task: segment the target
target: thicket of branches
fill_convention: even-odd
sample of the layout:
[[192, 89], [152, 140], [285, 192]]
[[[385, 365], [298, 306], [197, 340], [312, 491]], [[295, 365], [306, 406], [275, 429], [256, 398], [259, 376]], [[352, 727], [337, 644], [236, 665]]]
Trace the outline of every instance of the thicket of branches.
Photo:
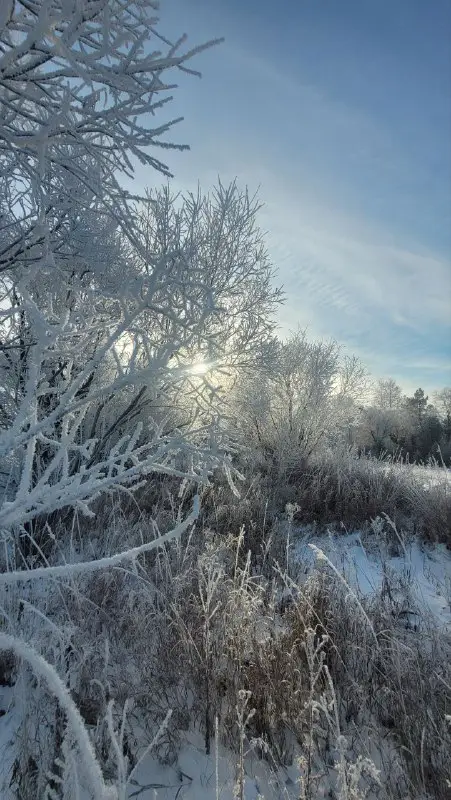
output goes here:
[[378, 456], [384, 453], [414, 462], [426, 462], [431, 458], [440, 463], [451, 464], [451, 388], [447, 387], [435, 392], [431, 403], [423, 389], [418, 388], [411, 397], [404, 395], [400, 387], [393, 378], [378, 381], [374, 393], [371, 406], [364, 410], [360, 436], [357, 442], [365, 446]]
[[283, 342], [275, 341], [262, 369], [242, 376], [233, 395], [233, 402], [240, 420], [242, 436], [264, 457], [275, 462], [283, 474], [296, 470], [319, 453], [347, 446], [363, 456], [391, 459], [404, 462], [449, 464], [451, 457], [451, 391], [449, 387], [436, 392], [432, 404], [421, 388], [411, 397], [406, 396], [393, 378], [374, 380], [358, 357], [346, 353], [335, 340], [315, 341], [308, 338], [306, 331], [297, 331]]
[[[278, 292], [270, 287], [271, 268], [255, 226], [256, 202], [234, 187], [219, 186], [214, 198], [186, 197], [179, 203], [164, 190], [138, 198], [121, 189], [120, 174], [132, 176], [137, 162], [167, 175], [170, 170], [153, 154], [156, 146], [167, 150], [176, 146], [165, 138], [174, 123], [163, 115], [173, 85], [164, 78], [178, 69], [190, 71], [188, 62], [207, 45], [184, 51], [185, 37], [172, 44], [159, 32], [156, 2], [141, 0], [131, 5], [116, 0], [43, 0], [2, 4], [0, 39], [0, 242], [1, 297], [0, 342], [1, 401], [0, 455], [2, 476], [0, 526], [4, 543], [1, 586], [23, 586], [131, 561], [191, 527], [199, 511], [197, 494], [192, 512], [178, 515], [171, 530], [161, 530], [155, 520], [146, 540], [130, 550], [120, 543], [99, 562], [68, 563], [66, 550], [51, 564], [41, 548], [56, 513], [94, 515], [93, 505], [107, 492], [138, 490], [146, 476], [159, 474], [200, 486], [227, 457], [219, 389], [189, 372], [193, 353], [222, 367], [231, 341], [244, 360], [252, 360], [255, 344], [267, 337]], [[69, 782], [71, 746], [78, 751], [90, 790], [95, 798], [117, 794], [104, 782], [81, 719], [54, 668], [12, 630], [2, 634], [2, 646], [28, 662], [35, 673], [45, 679], [67, 718], [64, 739]]]

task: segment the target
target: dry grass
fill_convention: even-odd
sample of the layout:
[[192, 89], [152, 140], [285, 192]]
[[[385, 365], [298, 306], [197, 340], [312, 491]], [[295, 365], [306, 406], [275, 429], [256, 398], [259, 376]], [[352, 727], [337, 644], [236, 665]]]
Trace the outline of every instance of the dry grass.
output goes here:
[[[235, 500], [226, 482], [208, 490], [204, 496], [204, 511], [197, 529], [148, 557], [141, 557], [132, 568], [112, 570], [63, 583], [47, 594], [28, 598], [62, 631], [61, 642], [49, 641], [45, 618], [36, 628], [35, 616], [29, 612], [30, 637], [66, 678], [90, 731], [106, 776], [114, 776], [114, 756], [105, 722], [106, 705], [113, 699], [118, 725], [124, 704], [129, 703], [124, 742], [131, 765], [138, 758], [144, 743], [149, 743], [171, 707], [173, 715], [157, 748], [162, 761], [175, 762], [183, 731], [194, 726], [203, 730], [206, 750], [213, 747], [216, 718], [222, 743], [238, 750], [243, 742], [237, 731], [237, 707], [244, 691], [251, 714], [245, 725], [246, 742], [274, 767], [301, 759], [303, 780], [299, 798], [311, 800], [330, 790], [340, 800], [369, 797], [384, 800], [428, 798], [444, 800], [448, 795], [451, 730], [446, 718], [451, 712], [451, 643], [431, 625], [419, 633], [403, 628], [392, 591], [368, 601], [356, 600], [326, 566], [301, 586], [295, 585], [285, 570], [285, 544], [277, 534], [275, 504], [259, 477], [242, 486], [242, 499]], [[374, 464], [343, 459], [341, 465], [323, 460], [294, 477], [290, 489], [306, 516], [324, 504], [322, 519], [377, 514], [385, 510], [408, 513], [408, 502], [424, 503], [420, 522], [444, 512], [428, 506], [425, 497], [447, 500], [441, 485], [427, 489], [430, 495], [418, 495], [394, 467], [379, 472]], [[60, 559], [63, 546], [68, 556], [94, 557], [138, 543], [153, 534], [149, 517], [156, 515], [161, 528], [170, 527], [186, 498], [178, 496], [178, 486], [166, 485], [165, 491], [151, 485], [141, 501], [112, 498], [102, 506], [96, 526], [73, 517], [71, 525], [62, 524], [46, 558]], [[41, 759], [48, 769], [59, 746], [49, 737], [50, 723], [38, 714], [44, 695], [34, 689], [28, 712], [33, 716], [31, 735], [24, 739], [19, 762], [31, 794], [37, 785], [35, 764]], [[20, 616], [18, 598], [10, 597], [5, 608], [11, 620]], [[381, 771], [381, 785], [377, 784], [373, 761]]]
[[341, 522], [350, 527], [361, 525], [370, 519], [386, 513], [395, 523], [409, 526], [427, 540], [443, 542], [451, 547], [451, 483], [447, 470], [434, 470], [434, 481], [430, 481], [430, 471], [425, 468], [402, 466], [392, 462], [382, 462], [375, 459], [359, 458], [348, 452], [338, 453], [323, 453], [297, 471], [293, 470], [284, 485], [280, 487], [277, 498], [281, 508], [288, 502], [298, 503], [300, 510], [296, 517], [303, 522], [315, 521], [326, 524]]

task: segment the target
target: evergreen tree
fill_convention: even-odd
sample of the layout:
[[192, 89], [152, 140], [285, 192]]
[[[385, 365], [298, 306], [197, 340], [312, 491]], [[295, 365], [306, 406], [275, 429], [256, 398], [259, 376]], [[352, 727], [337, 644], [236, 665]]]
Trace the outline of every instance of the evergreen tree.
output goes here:
[[420, 426], [423, 421], [425, 416], [428, 403], [428, 396], [426, 396], [422, 388], [418, 388], [414, 393], [413, 397], [406, 398], [406, 404], [408, 408], [412, 410]]

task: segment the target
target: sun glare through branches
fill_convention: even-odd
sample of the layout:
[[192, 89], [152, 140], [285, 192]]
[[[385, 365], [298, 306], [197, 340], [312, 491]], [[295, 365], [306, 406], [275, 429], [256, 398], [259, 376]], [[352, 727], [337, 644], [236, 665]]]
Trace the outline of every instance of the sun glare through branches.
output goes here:
[[202, 376], [206, 375], [212, 368], [212, 365], [204, 361], [200, 360], [194, 362], [189, 368], [189, 373], [193, 375]]

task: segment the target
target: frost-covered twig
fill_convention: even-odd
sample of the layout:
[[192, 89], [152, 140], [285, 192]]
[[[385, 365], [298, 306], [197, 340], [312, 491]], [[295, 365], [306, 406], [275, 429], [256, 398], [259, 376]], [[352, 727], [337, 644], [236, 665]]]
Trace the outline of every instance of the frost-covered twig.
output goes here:
[[63, 683], [54, 668], [38, 653], [26, 643], [11, 635], [0, 633], [0, 648], [4, 650], [12, 650], [18, 658], [23, 658], [30, 666], [35, 675], [44, 679], [52, 695], [57, 699], [67, 718], [68, 726], [79, 751], [83, 766], [89, 783], [90, 793], [93, 800], [115, 800], [118, 796], [115, 787], [106, 785], [87, 731], [79, 711], [75, 705], [68, 690]]
[[153, 127], [148, 122], [172, 97], [169, 93], [176, 86], [164, 80], [165, 73], [185, 66], [187, 62], [219, 39], [182, 52], [187, 37], [180, 37], [174, 45], [159, 33], [155, 2], [151, 0], [135, 0], [132, 7], [118, 0], [45, 0], [8, 2], [4, 0], [0, 10], [0, 198], [4, 197], [6, 235], [0, 248], [0, 271], [33, 264], [38, 250], [54, 263], [59, 263], [61, 255], [54, 245], [62, 241], [70, 246], [68, 209], [76, 198], [90, 206], [94, 199], [121, 228], [131, 241], [138, 242], [130, 206], [130, 194], [119, 184], [119, 174], [131, 177], [134, 171], [133, 160], [170, 176], [169, 167], [154, 156], [152, 148], [188, 149], [163, 138], [180, 119], [173, 119]]
[[79, 562], [55, 566], [43, 567], [22, 571], [13, 571], [0, 574], [0, 585], [11, 585], [44, 579], [72, 577], [77, 574], [84, 574], [114, 567], [127, 561], [134, 561], [137, 557], [160, 547], [172, 540], [181, 536], [196, 520], [199, 514], [200, 506], [199, 499], [196, 494], [193, 510], [187, 518], [168, 532], [147, 543], [115, 554], [111, 556], [86, 562]]

